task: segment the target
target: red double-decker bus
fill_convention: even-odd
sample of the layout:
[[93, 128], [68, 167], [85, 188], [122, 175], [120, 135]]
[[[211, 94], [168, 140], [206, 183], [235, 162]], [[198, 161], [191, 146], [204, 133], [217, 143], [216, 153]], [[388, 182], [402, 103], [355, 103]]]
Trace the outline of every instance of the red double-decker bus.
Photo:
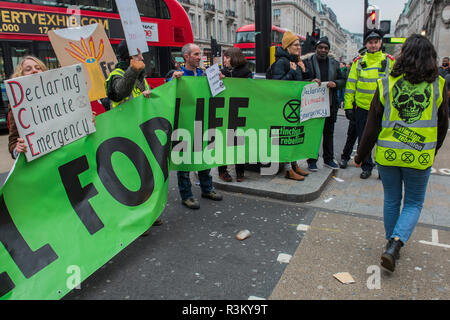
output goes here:
[[[124, 34], [117, 8], [114, 0], [16, 0], [14, 1], [0, 1], [0, 77], [2, 96], [0, 104], [0, 109], [6, 108], [8, 101], [3, 81], [12, 75], [19, 60], [26, 55], [35, 55], [45, 62], [49, 68], [58, 68], [59, 64], [47, 35], [48, 30], [66, 28], [75, 22], [69, 19], [75, 19], [77, 24], [82, 26], [97, 23], [103, 25], [106, 32], [114, 49], [124, 38]], [[191, 25], [187, 14], [181, 5], [175, 0], [135, 0], [141, 16], [141, 20], [147, 33], [149, 52], [144, 54], [148, 82], [152, 88], [164, 83], [164, 77], [169, 70], [173, 68], [173, 56], [181, 56], [181, 47], [187, 43], [193, 42], [193, 35]], [[0, 129], [5, 121], [0, 111]]]
[[[240, 48], [248, 61], [249, 61], [250, 68], [253, 72], [255, 68], [255, 60], [256, 56], [255, 47], [255, 24], [251, 24], [238, 28], [236, 31], [236, 36], [234, 46]], [[272, 46], [281, 46], [283, 35], [287, 30], [276, 26], [272, 26]], [[298, 36], [302, 44], [306, 39], [304, 36], [298, 35]]]

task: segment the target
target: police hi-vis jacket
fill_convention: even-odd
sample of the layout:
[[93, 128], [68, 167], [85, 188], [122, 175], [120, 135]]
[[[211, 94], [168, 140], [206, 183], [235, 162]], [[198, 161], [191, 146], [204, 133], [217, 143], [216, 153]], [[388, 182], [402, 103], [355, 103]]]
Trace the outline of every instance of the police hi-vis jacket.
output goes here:
[[367, 53], [354, 60], [347, 80], [345, 95], [345, 109], [353, 109], [353, 103], [355, 102], [357, 108], [361, 108], [366, 110], [370, 110], [370, 105], [377, 88], [377, 80], [388, 76], [393, 67], [395, 61], [394, 57], [381, 51], [373, 53]]

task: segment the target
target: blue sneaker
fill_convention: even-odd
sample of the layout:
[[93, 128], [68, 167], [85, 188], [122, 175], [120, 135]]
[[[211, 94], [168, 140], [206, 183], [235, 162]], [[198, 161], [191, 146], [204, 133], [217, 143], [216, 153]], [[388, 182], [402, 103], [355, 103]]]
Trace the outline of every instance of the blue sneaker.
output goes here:
[[324, 162], [324, 166], [329, 168], [335, 170], [339, 169], [339, 166], [332, 160], [328, 162]]
[[313, 172], [317, 172], [318, 170], [317, 164], [315, 163], [309, 163], [308, 166], [309, 171]]

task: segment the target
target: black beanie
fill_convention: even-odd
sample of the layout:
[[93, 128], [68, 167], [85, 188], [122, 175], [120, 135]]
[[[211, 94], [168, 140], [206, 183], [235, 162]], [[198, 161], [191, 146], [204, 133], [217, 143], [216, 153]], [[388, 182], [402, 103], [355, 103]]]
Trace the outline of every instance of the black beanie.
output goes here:
[[329, 48], [331, 48], [330, 43], [328, 37], [325, 36], [325, 37], [320, 38], [316, 44], [316, 48], [319, 44], [327, 44]]
[[127, 46], [126, 40], [122, 40], [118, 46], [118, 50], [117, 48], [119, 60], [126, 61], [124, 60], [129, 60], [130, 58], [129, 52]]

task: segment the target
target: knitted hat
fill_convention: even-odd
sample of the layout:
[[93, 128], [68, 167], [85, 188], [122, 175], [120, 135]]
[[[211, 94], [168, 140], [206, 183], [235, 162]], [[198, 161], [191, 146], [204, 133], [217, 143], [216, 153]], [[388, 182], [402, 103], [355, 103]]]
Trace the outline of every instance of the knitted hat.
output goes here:
[[118, 46], [117, 51], [119, 59], [120, 60], [128, 60], [130, 57], [129, 52], [127, 46], [127, 44], [125, 40], [122, 40]]
[[298, 36], [297, 36], [293, 33], [289, 31], [288, 31], [284, 33], [282, 40], [282, 48], [286, 50], [286, 48], [290, 46], [291, 44], [297, 40], [299, 40]]
[[324, 44], [328, 45], [329, 48], [331, 48], [330, 43], [328, 37], [327, 38], [326, 36], [318, 40], [317, 44], [316, 42], [316, 47], [320, 44]]

